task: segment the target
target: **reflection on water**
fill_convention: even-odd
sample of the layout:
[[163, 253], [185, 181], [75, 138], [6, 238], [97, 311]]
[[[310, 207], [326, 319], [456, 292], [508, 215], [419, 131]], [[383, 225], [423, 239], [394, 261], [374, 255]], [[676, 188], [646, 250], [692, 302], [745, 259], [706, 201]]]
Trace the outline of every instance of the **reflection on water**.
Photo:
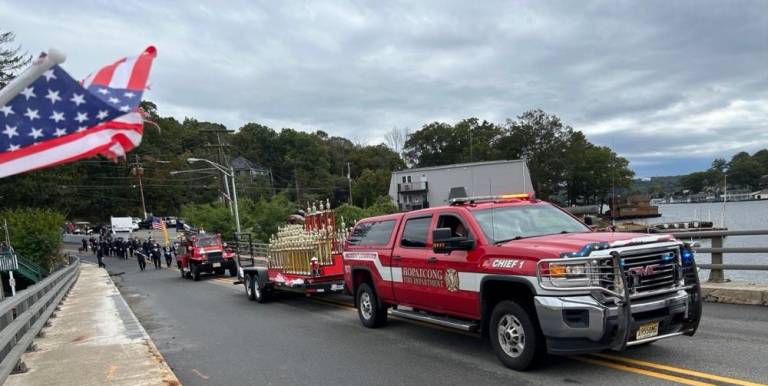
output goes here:
[[[662, 217], [645, 221], [650, 224], [662, 222], [685, 221], [713, 221], [716, 226], [721, 226], [724, 217], [726, 227], [730, 230], [763, 229], [768, 229], [768, 200], [761, 201], [731, 202], [726, 204], [723, 217], [723, 203], [668, 204], [658, 205]], [[724, 245], [728, 247], [768, 247], [768, 236], [738, 236], [726, 238]], [[724, 254], [723, 259], [725, 263], [740, 264], [768, 264], [768, 253], [757, 253], [747, 254], [741, 253], [739, 254]], [[768, 282], [768, 271], [737, 271], [725, 270], [726, 278], [736, 281], [759, 281]], [[710, 263], [710, 254], [697, 254], [697, 261], [703, 263]], [[710, 240], [700, 240], [701, 247], [710, 246]], [[708, 276], [708, 270], [702, 270], [700, 277], [705, 280]]]

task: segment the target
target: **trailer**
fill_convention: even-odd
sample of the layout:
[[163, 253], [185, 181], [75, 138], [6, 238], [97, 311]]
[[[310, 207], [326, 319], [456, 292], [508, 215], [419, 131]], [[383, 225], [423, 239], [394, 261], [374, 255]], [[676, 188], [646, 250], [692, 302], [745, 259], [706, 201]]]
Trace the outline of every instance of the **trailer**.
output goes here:
[[238, 234], [234, 246], [238, 271], [236, 285], [242, 284], [249, 299], [261, 303], [266, 302], [275, 291], [283, 291], [301, 293], [307, 296], [322, 294], [342, 293], [345, 289], [344, 284], [343, 258], [341, 251], [341, 242], [346, 234], [343, 225], [340, 232], [335, 230], [335, 214], [329, 209], [324, 211], [321, 204], [321, 209], [310, 212], [306, 217], [304, 224], [288, 224], [281, 226], [268, 244], [253, 241], [251, 235], [246, 233]]

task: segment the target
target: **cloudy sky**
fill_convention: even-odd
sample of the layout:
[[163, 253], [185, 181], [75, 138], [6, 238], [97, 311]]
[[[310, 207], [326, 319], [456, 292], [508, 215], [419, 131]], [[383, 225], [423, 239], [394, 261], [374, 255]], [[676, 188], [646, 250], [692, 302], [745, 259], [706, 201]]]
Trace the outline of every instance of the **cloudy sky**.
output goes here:
[[220, 122], [235, 130], [247, 122], [312, 131], [319, 129], [366, 143], [379, 143], [391, 127], [416, 129], [433, 120], [452, 122], [471, 116], [498, 122], [535, 107], [560, 116], [567, 124], [585, 132], [592, 142], [610, 146], [629, 159], [638, 176], [680, 174], [707, 167], [713, 158], [768, 147], [768, 1], [540, 1], [520, 2], [498, 1], [220, 1], [214, 2], [150, 1], [68, 1], [0, 0], [0, 29], [14, 31], [25, 51], [38, 52], [54, 46], [69, 54], [64, 68], [77, 78], [122, 56], [138, 54], [147, 44], [155, 44], [159, 52], [151, 78], [152, 90], [146, 97], [158, 103], [161, 114]]

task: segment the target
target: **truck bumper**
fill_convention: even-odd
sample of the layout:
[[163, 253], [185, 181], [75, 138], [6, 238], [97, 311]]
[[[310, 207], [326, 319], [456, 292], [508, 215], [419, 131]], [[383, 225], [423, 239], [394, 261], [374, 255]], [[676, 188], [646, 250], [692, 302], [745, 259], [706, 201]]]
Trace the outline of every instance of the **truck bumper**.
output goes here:
[[[214, 262], [208, 261], [197, 264], [199, 265], [200, 269], [206, 272], [213, 272], [214, 270], [219, 268], [226, 269], [236, 268], [236, 264], [234, 260], [223, 260]], [[216, 264], [220, 264], [220, 266], [215, 266]]]
[[[663, 297], [649, 300], [638, 299], [618, 305], [605, 305], [589, 295], [579, 296], [535, 296], [534, 302], [540, 326], [547, 341], [548, 350], [552, 353], [571, 354], [600, 351], [607, 349], [621, 350], [628, 346], [636, 345], [683, 334], [692, 335], [698, 325], [701, 307], [701, 299], [697, 292], [679, 290]], [[652, 328], [657, 323], [657, 333], [651, 337], [644, 328], [645, 334], [638, 335], [638, 330], [643, 326]]]

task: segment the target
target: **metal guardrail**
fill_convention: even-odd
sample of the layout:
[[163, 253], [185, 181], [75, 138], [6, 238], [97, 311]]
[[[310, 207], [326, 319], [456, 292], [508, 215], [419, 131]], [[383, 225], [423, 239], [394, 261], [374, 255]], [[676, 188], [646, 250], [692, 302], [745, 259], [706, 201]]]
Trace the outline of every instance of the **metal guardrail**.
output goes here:
[[768, 230], [765, 229], [761, 230], [726, 230], [706, 231], [674, 232], [668, 233], [681, 240], [711, 239], [711, 247], [707, 248], [696, 247], [695, 251], [699, 253], [711, 253], [711, 264], [697, 264], [702, 268], [710, 269], [709, 282], [720, 283], [725, 281], [723, 271], [726, 270], [768, 270], [768, 265], [752, 264], [723, 264], [723, 253], [768, 253], [768, 246], [760, 247], [724, 247], [724, 241], [727, 236], [745, 236], [768, 235]]
[[51, 315], [77, 279], [79, 272], [79, 259], [73, 258], [69, 265], [52, 274], [42, 281], [19, 292], [14, 296], [6, 299], [0, 303], [0, 383], [4, 383], [7, 378], [18, 364], [21, 357], [45, 325]]

